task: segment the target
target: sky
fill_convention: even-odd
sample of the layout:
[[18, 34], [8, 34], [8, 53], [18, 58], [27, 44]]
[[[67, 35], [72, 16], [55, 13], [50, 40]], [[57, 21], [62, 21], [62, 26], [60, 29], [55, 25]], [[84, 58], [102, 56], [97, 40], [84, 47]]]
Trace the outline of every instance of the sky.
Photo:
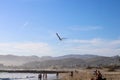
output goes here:
[[[29, 56], [33, 55], [42, 56], [59, 56], [71, 54], [81, 54], [79, 55], [89, 54], [107, 56], [111, 56], [120, 55], [120, 0], [0, 0], [0, 55], [7, 55], [9, 54], [23, 56]], [[61, 41], [59, 41], [58, 36], [57, 38], [56, 33], [58, 33], [60, 37], [63, 37], [68, 38]]]

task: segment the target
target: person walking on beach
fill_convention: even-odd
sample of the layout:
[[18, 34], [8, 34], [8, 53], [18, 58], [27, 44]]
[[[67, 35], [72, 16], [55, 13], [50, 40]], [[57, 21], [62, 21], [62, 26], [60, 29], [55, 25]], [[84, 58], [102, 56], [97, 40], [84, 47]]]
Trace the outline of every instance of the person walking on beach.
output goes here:
[[42, 79], [42, 75], [41, 72], [38, 76], [38, 80], [41, 80]]
[[47, 73], [43, 73], [43, 80], [47, 80]]
[[56, 76], [58, 80], [59, 73], [56, 73]]
[[45, 79], [47, 80], [47, 73], [45, 73]]

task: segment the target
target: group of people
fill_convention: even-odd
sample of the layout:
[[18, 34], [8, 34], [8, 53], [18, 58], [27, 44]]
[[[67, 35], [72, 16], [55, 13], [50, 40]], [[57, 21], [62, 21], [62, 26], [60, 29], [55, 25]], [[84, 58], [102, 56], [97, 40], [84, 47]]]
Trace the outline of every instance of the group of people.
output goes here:
[[95, 70], [93, 76], [94, 74], [94, 77], [90, 79], [93, 80], [107, 80], [104, 78], [103, 77], [100, 71], [99, 70]]
[[45, 73], [46, 74], [41, 74], [41, 72], [38, 76], [38, 80], [42, 80], [43, 77], [43, 80], [47, 80], [47, 74]]

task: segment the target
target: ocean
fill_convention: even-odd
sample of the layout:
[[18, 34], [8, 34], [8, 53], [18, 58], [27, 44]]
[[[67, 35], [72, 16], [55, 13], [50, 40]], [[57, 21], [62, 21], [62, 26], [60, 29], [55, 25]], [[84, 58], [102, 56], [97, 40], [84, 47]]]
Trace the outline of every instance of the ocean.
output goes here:
[[[0, 80], [38, 80], [38, 74], [28, 73], [0, 73]], [[47, 76], [47, 80], [57, 80], [59, 79], [56, 79], [56, 75], [54, 74], [48, 74]], [[41, 80], [43, 80], [42, 78]], [[46, 80], [45, 78], [44, 80]]]

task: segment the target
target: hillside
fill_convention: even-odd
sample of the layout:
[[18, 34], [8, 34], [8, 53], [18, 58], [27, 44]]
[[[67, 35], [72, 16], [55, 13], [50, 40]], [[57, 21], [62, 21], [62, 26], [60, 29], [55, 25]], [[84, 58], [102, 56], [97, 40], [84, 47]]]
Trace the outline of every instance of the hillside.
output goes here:
[[23, 65], [23, 67], [30, 68], [80, 68], [80, 67], [84, 68], [89, 66], [96, 67], [105, 66], [116, 65], [120, 65], [120, 57], [119, 56], [117, 57], [106, 57], [99, 56], [95, 57], [86, 59], [75, 58], [77, 57], [73, 58], [69, 58], [69, 57], [63, 59], [62, 57], [62, 59], [52, 60], [48, 60], [40, 62], [39, 61], [35, 62], [37, 61], [33, 62], [27, 63]]
[[57, 68], [55, 67], [60, 68], [67, 68], [80, 67], [95, 66], [93, 67], [99, 66], [114, 65], [120, 65], [120, 56], [108, 57], [103, 56], [91, 55], [66, 55], [57, 57], [45, 56], [40, 57], [36, 56], [23, 56], [7, 55], [0, 55], [0, 62], [1, 66], [2, 64], [6, 66], [19, 66], [19, 68]]
[[75, 66], [80, 65], [78, 66], [83, 66], [87, 63], [83, 60], [81, 59], [69, 58], [65, 58], [67, 59], [52, 60], [48, 60], [40, 62], [39, 61], [27, 63], [23, 65], [23, 67], [30, 68], [51, 68], [55, 67], [62, 68], [73, 68]]
[[0, 55], [0, 64], [3, 64], [7, 66], [12, 66], [10, 65], [14, 66], [18, 66], [29, 62], [36, 61], [41, 61], [50, 59], [51, 57], [46, 56], [46, 57], [30, 56], [23, 56], [9, 55]]
[[95, 55], [66, 55], [57, 57], [45, 56], [40, 57], [36, 56], [23, 56], [9, 55], [0, 55], [0, 64], [3, 64], [7, 66], [12, 66], [10, 65], [14, 66], [18, 66], [26, 63], [37, 61], [41, 62], [39, 61], [52, 60], [56, 60], [69, 58], [82, 59], [86, 59], [95, 57]]

